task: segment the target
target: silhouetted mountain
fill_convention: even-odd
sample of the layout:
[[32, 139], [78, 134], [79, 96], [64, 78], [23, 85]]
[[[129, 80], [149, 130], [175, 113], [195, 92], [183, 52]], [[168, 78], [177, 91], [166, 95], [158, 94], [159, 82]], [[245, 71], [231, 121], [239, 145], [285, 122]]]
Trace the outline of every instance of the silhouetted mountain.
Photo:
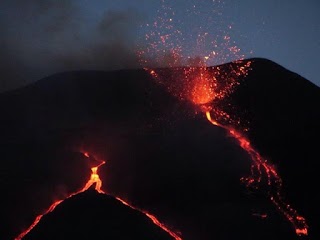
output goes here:
[[42, 218], [41, 222], [28, 234], [25, 237], [26, 240], [41, 239], [53, 240], [60, 239], [122, 239], [128, 240], [133, 239], [144, 239], [169, 240], [173, 238], [157, 226], [148, 218], [143, 214], [128, 207], [112, 197], [98, 193], [94, 190], [89, 190], [74, 196], [57, 206], [55, 210]]
[[318, 217], [320, 213], [316, 207], [320, 201], [320, 197], [315, 192], [314, 185], [319, 181], [318, 176], [320, 165], [319, 160], [320, 114], [320, 88], [298, 75], [285, 69], [271, 61], [259, 59], [253, 62], [251, 71], [248, 77], [242, 80], [240, 85], [230, 99], [231, 103], [242, 117], [250, 122], [250, 130], [247, 134], [259, 151], [274, 163], [284, 182], [285, 193], [290, 202], [304, 215], [308, 216], [311, 235], [316, 234], [315, 240], [320, 237]]
[[[69, 193], [79, 189], [88, 179], [90, 172], [88, 164], [79, 151], [88, 151], [107, 163], [99, 169], [103, 185], [107, 192], [120, 197], [143, 209], [155, 214], [160, 220], [181, 231], [185, 239], [297, 239], [293, 228], [266, 198], [265, 194], [248, 192], [238, 179], [250, 174], [250, 160], [248, 156], [224, 130], [212, 126], [201, 113], [197, 114], [194, 106], [188, 102], [179, 100], [172, 96], [143, 70], [124, 70], [112, 72], [82, 71], [57, 74], [46, 78], [26, 87], [0, 95], [0, 144], [0, 153], [3, 159], [0, 174], [0, 191], [6, 193], [2, 198], [0, 223], [3, 227], [0, 231], [0, 239], [11, 239], [27, 227], [38, 213], [44, 211], [55, 199], [61, 199]], [[317, 205], [320, 199], [310, 186], [317, 182], [318, 165], [317, 161], [320, 129], [320, 89], [300, 76], [291, 72], [272, 62], [264, 59], [252, 59], [252, 68], [248, 76], [240, 79], [241, 84], [228, 99], [216, 103], [232, 115], [240, 116], [250, 126], [247, 134], [257, 149], [277, 167], [283, 179], [286, 198], [308, 221], [312, 239], [317, 239], [320, 229], [317, 218], [320, 214]], [[256, 213], [269, 213], [265, 220], [251, 216]], [[223, 72], [230, 68], [231, 63], [220, 66]], [[170, 75], [172, 69], [163, 69]]]

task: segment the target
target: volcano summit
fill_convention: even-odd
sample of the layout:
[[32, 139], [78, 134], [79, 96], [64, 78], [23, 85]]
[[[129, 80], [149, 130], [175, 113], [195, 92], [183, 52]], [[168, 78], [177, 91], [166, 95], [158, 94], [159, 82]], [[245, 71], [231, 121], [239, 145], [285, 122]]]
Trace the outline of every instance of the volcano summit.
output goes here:
[[[106, 164], [99, 166], [99, 178], [103, 183], [102, 190], [154, 215], [162, 222], [181, 233], [182, 240], [202, 239], [299, 239], [292, 224], [270, 201], [269, 192], [275, 190], [266, 184], [257, 189], [241, 184], [240, 179], [251, 174], [251, 158], [225, 129], [214, 126], [206, 119], [201, 106], [197, 106], [191, 101], [170, 94], [165, 85], [159, 85], [145, 70], [123, 70], [113, 72], [83, 71], [62, 73], [51, 76], [26, 87], [0, 94], [1, 123], [0, 152], [2, 159], [0, 186], [2, 197], [0, 223], [3, 227], [0, 233], [0, 239], [13, 239], [30, 226], [38, 214], [44, 212], [54, 202], [82, 189], [90, 177], [89, 169], [93, 167], [80, 152], [85, 149], [99, 159], [106, 159]], [[251, 59], [249, 74], [239, 79], [239, 84], [228, 96], [208, 103], [206, 107], [221, 107], [230, 118], [231, 122], [220, 119], [224, 124], [232, 124], [241, 120], [235, 129], [249, 139], [252, 145], [277, 171], [282, 180], [282, 192], [289, 205], [306, 219], [309, 228], [308, 239], [319, 239], [318, 204], [320, 200], [312, 186], [317, 180], [319, 165], [317, 158], [320, 132], [320, 112], [318, 106], [320, 99], [320, 89], [302, 77], [287, 70], [275, 63], [264, 59]], [[63, 228], [72, 224], [75, 236], [83, 231], [82, 224], [86, 224], [87, 229], [94, 229], [100, 222], [103, 229], [102, 236], [114, 236], [115, 230], [109, 229], [111, 220], [118, 211], [120, 216], [114, 224], [127, 220], [123, 225], [122, 236], [130, 232], [139, 236], [157, 236], [170, 239], [168, 235], [140, 213], [128, 208], [113, 198], [89, 190], [63, 202], [34, 229], [34, 237], [48, 236], [45, 229]], [[92, 217], [89, 209], [93, 209], [94, 215], [107, 217], [103, 222], [80, 217], [82, 213], [73, 213], [83, 208], [83, 214]], [[162, 73], [170, 76], [181, 69], [161, 69]], [[219, 66], [221, 71], [228, 70], [233, 62]], [[68, 221], [61, 215], [71, 217]]]

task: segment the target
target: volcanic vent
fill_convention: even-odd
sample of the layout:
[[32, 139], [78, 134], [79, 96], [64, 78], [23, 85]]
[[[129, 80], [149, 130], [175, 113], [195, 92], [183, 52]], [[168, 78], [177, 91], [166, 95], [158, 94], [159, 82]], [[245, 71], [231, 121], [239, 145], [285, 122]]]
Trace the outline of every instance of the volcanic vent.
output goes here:
[[[69, 195], [66, 199], [57, 201], [52, 204], [45, 213], [38, 215], [32, 224], [16, 238], [16, 240], [25, 239], [97, 239], [151, 239], [162, 240], [171, 239], [182, 240], [179, 236], [164, 225], [157, 218], [151, 214], [136, 208], [119, 198], [108, 195], [101, 189], [102, 183], [98, 173], [98, 168], [106, 162], [102, 161], [99, 164], [91, 168], [92, 173], [85, 186], [79, 191]], [[90, 155], [86, 152], [83, 154], [90, 160]]]
[[51, 213], [45, 216], [39, 223], [24, 239], [28, 240], [35, 239], [147, 239], [166, 240], [173, 239], [170, 235], [157, 226], [143, 214], [124, 205], [119, 201], [109, 195], [101, 194], [90, 188], [90, 189], [75, 196], [65, 201], [60, 205]]
[[[77, 72], [60, 74], [23, 89], [1, 96], [2, 142], [6, 144], [2, 151], [7, 178], [2, 178], [2, 197], [2, 222], [1, 239], [12, 239], [31, 224], [37, 214], [43, 213], [42, 209], [48, 209], [53, 199], [64, 199], [65, 195], [52, 196], [42, 192], [49, 199], [40, 206], [40, 196], [34, 202], [36, 206], [27, 203], [27, 197], [21, 198], [21, 190], [28, 189], [22, 194], [34, 196], [39, 190], [33, 191], [26, 187], [26, 178], [35, 179], [53, 192], [50, 184], [44, 184], [49, 172], [56, 172], [46, 166], [62, 167], [62, 172], [72, 173], [73, 182], [82, 182], [71, 189], [66, 194], [82, 188], [89, 177], [89, 169], [76, 154], [62, 154], [64, 150], [56, 151], [64, 146], [70, 150], [70, 142], [76, 152], [82, 146], [109, 161], [98, 170], [105, 190], [114, 196], [120, 196], [141, 209], [147, 209], [165, 222], [182, 232], [183, 239], [214, 239], [218, 234], [225, 239], [233, 239], [240, 236], [245, 239], [296, 239], [294, 229], [276, 209], [261, 191], [249, 195], [238, 180], [249, 175], [251, 160], [234, 149], [238, 139], [225, 138], [226, 130], [212, 126], [206, 119], [202, 111], [195, 115], [191, 106], [172, 97], [151, 81], [151, 77], [141, 70], [113, 72]], [[228, 113], [233, 112], [230, 106], [235, 106], [241, 114], [248, 114], [250, 122], [250, 131], [245, 132], [254, 147], [274, 163], [283, 178], [285, 196], [289, 203], [305, 217], [310, 228], [309, 239], [317, 239], [319, 229], [317, 207], [319, 201], [313, 190], [305, 186], [317, 181], [317, 143], [312, 140], [319, 135], [319, 111], [316, 105], [319, 100], [319, 89], [302, 78], [271, 62], [261, 59], [253, 59], [250, 73], [230, 96], [225, 99]], [[217, 114], [210, 109], [211, 118], [216, 120]], [[46, 178], [36, 178], [39, 169]], [[78, 105], [82, 110], [77, 115], [73, 111]], [[30, 221], [23, 221], [22, 216], [32, 216]], [[22, 205], [21, 200], [24, 204], [15, 215], [12, 211]], [[123, 141], [123, 132], [129, 132], [125, 141]], [[16, 191], [20, 194], [16, 197], [9, 194]], [[191, 117], [181, 112], [192, 111]], [[15, 175], [15, 182], [6, 180]], [[161, 116], [166, 120], [154, 122]], [[133, 178], [123, 178], [131, 173]], [[55, 179], [60, 178], [60, 174], [54, 174]], [[223, 147], [221, 154], [216, 149]], [[256, 217], [268, 214], [262, 219]], [[94, 119], [95, 127], [89, 119]], [[57, 103], [56, 99], [66, 100]], [[57, 135], [48, 135], [55, 131]], [[194, 209], [194, 213], [185, 209]], [[45, 153], [37, 155], [40, 150]], [[229, 64], [220, 67], [228, 68]], [[35, 213], [29, 214], [33, 208]], [[12, 139], [18, 143], [11, 143]], [[144, 166], [139, 168], [131, 166]]]

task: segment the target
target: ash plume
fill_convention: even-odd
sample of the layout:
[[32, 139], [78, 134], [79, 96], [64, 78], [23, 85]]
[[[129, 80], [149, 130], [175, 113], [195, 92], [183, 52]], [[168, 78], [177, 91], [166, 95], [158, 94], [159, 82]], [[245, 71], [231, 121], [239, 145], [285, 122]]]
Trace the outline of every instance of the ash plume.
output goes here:
[[65, 1], [41, 0], [24, 1], [18, 0], [10, 1], [6, 0], [0, 3], [1, 14], [0, 19], [1, 34], [0, 39], [1, 46], [0, 53], [0, 70], [2, 74], [0, 85], [0, 91], [16, 88], [57, 72], [83, 69], [98, 70], [111, 70], [138, 67], [138, 61], [134, 49], [135, 44], [137, 40], [136, 33], [143, 18], [137, 11], [130, 9], [116, 11], [109, 8], [103, 9], [103, 13], [93, 18], [91, 14], [81, 7], [79, 1]]

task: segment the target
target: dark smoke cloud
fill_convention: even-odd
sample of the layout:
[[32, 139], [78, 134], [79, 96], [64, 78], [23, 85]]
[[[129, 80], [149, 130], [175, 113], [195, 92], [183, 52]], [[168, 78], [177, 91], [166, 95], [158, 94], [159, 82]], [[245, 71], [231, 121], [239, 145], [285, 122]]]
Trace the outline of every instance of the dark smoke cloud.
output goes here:
[[110, 11], [105, 12], [98, 24], [88, 32], [92, 35], [87, 43], [84, 42], [82, 46], [78, 47], [84, 51], [77, 51], [70, 54], [66, 54], [56, 55], [55, 58], [58, 64], [62, 64], [60, 67], [88, 69], [100, 69], [105, 70], [138, 67], [138, 60], [135, 51], [136, 30], [141, 19], [137, 12], [130, 10], [120, 12]]
[[0, 26], [1, 30], [0, 41], [1, 45], [0, 52], [0, 68], [1, 74], [0, 91], [16, 88], [57, 72], [82, 69], [99, 70], [109, 70], [138, 67], [138, 60], [134, 50], [137, 42], [137, 32], [143, 19], [139, 13], [131, 9], [120, 11], [115, 11], [111, 9], [106, 9], [103, 15], [99, 18], [92, 20], [92, 16], [83, 8], [79, 6], [77, 1], [33, 0], [29, 1], [15, 0], [6, 0], [0, 3]]

